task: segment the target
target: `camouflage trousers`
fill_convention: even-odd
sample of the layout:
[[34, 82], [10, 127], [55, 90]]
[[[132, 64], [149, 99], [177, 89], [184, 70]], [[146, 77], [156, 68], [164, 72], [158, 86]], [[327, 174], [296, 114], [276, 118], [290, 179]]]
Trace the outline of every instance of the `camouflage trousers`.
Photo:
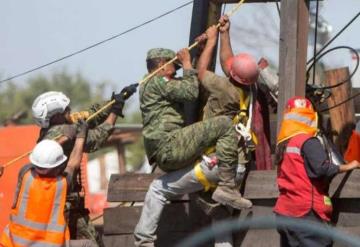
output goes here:
[[85, 208], [81, 208], [77, 209], [74, 208], [70, 210], [69, 214], [69, 218], [68, 223], [69, 221], [70, 238], [73, 239], [84, 239], [91, 240], [94, 244], [95, 242], [97, 247], [103, 247], [104, 245], [102, 241], [102, 239], [98, 232], [96, 230], [94, 226], [90, 221], [89, 215], [89, 211]]
[[220, 116], [211, 118], [171, 132], [164, 138], [160, 144], [156, 157], [156, 161], [158, 165], [162, 170], [167, 171], [177, 170], [193, 163], [210, 147], [216, 147], [216, 155], [218, 159], [219, 172], [233, 173], [235, 177], [235, 171], [238, 160], [238, 153], [237, 149], [238, 145], [237, 135], [232, 123], [231, 119], [225, 116]]

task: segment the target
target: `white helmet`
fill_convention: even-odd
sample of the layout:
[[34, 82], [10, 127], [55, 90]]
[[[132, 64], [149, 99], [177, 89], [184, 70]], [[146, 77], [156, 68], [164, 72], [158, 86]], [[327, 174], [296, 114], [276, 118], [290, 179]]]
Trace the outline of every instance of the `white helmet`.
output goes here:
[[63, 113], [66, 108], [70, 103], [70, 99], [65, 95], [61, 92], [52, 91], [41, 94], [34, 101], [32, 107], [32, 111], [33, 117], [37, 125], [43, 128], [49, 127], [49, 122], [51, 117], [58, 113]]
[[38, 167], [42, 168], [46, 168], [48, 169], [56, 167], [62, 164], [67, 158], [68, 157], [64, 155], [63, 150], [60, 144], [53, 140], [43, 140], [37, 144], [32, 152], [29, 157], [30, 160], [32, 164]]

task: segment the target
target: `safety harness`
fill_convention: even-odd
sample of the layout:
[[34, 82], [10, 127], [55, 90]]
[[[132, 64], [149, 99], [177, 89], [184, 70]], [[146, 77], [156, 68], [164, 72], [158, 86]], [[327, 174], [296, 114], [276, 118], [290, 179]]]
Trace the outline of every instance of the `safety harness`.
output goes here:
[[[250, 150], [254, 149], [258, 142], [255, 134], [251, 130], [251, 125], [253, 114], [253, 103], [254, 96], [253, 87], [250, 87], [250, 92], [247, 96], [241, 88], [237, 88], [239, 93], [240, 99], [239, 103], [240, 109], [239, 113], [234, 117], [232, 121], [235, 127], [237, 133], [244, 138], [245, 144]], [[205, 191], [216, 188], [216, 184], [210, 182], [205, 175], [201, 167], [201, 163], [203, 163], [211, 169], [217, 164], [216, 156], [210, 157], [208, 156], [215, 152], [215, 147], [209, 147], [202, 156], [202, 159], [196, 162], [194, 168], [195, 175], [198, 180], [203, 186]]]

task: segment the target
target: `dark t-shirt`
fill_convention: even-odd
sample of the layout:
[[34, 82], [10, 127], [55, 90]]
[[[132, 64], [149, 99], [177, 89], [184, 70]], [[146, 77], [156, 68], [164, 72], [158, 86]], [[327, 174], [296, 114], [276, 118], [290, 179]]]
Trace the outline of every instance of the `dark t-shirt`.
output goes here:
[[316, 137], [314, 137], [309, 139], [303, 144], [301, 152], [302, 157], [304, 158], [305, 167], [308, 177], [314, 179], [327, 178], [331, 178], [337, 174], [339, 170], [339, 166], [335, 165], [330, 161], [328, 156], [321, 143]]

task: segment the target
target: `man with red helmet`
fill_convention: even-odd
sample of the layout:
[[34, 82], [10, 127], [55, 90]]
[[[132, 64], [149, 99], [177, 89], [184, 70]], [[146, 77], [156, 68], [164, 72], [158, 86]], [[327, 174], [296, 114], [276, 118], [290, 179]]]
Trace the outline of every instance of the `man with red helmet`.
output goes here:
[[[318, 131], [318, 121], [317, 114], [314, 110], [310, 101], [303, 97], [296, 96], [288, 100], [277, 139], [276, 162], [278, 166], [278, 173], [277, 182], [280, 193], [273, 211], [281, 218], [286, 218], [305, 219], [321, 223], [325, 223], [329, 222], [332, 214], [332, 204], [328, 194], [328, 190], [330, 181], [336, 174], [349, 171], [360, 167], [360, 163], [355, 160], [343, 165], [337, 165], [333, 164], [326, 152], [319, 139], [315, 137]], [[281, 237], [281, 246], [332, 246], [332, 240], [304, 230], [294, 227], [279, 227], [278, 231]]]

